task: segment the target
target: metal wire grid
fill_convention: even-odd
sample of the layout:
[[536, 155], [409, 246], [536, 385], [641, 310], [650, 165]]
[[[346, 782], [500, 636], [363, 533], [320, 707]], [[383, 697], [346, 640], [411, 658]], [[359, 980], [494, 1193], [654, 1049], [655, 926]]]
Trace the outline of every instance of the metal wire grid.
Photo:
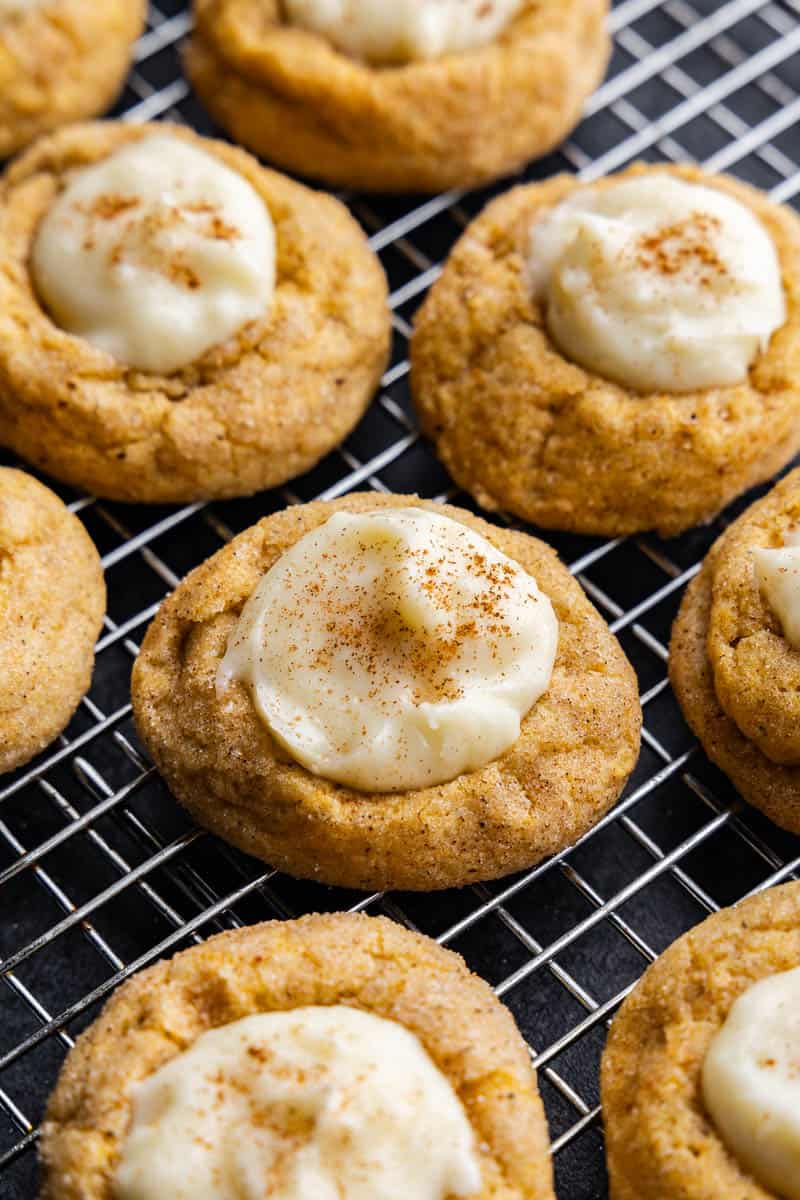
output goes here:
[[[358, 430], [320, 466], [289, 488], [242, 501], [156, 509], [108, 504], [61, 489], [102, 550], [110, 600], [92, 688], [66, 733], [40, 760], [0, 784], [0, 978], [0, 1196], [33, 1196], [36, 1121], [66, 1049], [118, 982], [158, 957], [222, 928], [319, 909], [351, 908], [384, 913], [460, 951], [510, 1006], [530, 1044], [550, 1121], [560, 1195], [574, 1200], [605, 1195], [597, 1072], [607, 1023], [646, 965], [676, 936], [719, 906], [800, 873], [800, 844], [743, 806], [728, 784], [697, 751], [679, 716], [665, 676], [668, 631], [682, 592], [724, 521], [666, 543], [652, 537], [606, 541], [546, 534], [612, 625], [639, 673], [645, 720], [642, 758], [622, 802], [571, 851], [518, 877], [445, 894], [360, 896], [291, 880], [236, 852], [192, 826], [172, 802], [138, 746], [130, 718], [127, 680], [137, 644], [163, 596], [188, 569], [260, 516], [289, 502], [339, 495], [357, 487], [416, 491], [467, 505], [417, 434], [406, 388], [409, 319], [453, 241], [490, 193], [444, 195], [418, 202], [343, 196], [368, 230], [390, 276], [396, 347], [380, 395]], [[616, 49], [608, 79], [588, 103], [585, 121], [559, 152], [528, 170], [528, 179], [567, 169], [594, 178], [638, 158], [693, 159], [736, 172], [786, 202], [800, 196], [800, 63], [800, 1], [620, 0], [611, 14]], [[212, 131], [178, 70], [177, 47], [190, 22], [182, 0], [164, 1], [151, 14], [119, 114], [136, 121], [166, 116]]]

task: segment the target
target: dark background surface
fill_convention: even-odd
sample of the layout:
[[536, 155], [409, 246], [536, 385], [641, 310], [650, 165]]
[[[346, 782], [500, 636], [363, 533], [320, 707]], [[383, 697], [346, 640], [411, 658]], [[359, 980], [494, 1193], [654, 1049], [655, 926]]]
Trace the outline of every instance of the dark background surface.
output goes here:
[[[730, 903], [779, 872], [796, 874], [800, 844], [742, 806], [728, 783], [695, 748], [665, 680], [665, 647], [684, 584], [721, 529], [753, 496], [736, 504], [713, 524], [666, 543], [652, 536], [613, 542], [546, 533], [615, 628], [639, 675], [646, 719], [641, 760], [618, 810], [575, 851], [523, 877], [443, 894], [366, 897], [293, 881], [195, 831], [141, 758], [127, 708], [131, 661], [155, 605], [183, 574], [237, 532], [287, 502], [368, 485], [471, 503], [453, 487], [427, 444], [417, 439], [405, 378], [406, 333], [434, 265], [442, 260], [470, 217], [508, 181], [453, 202], [344, 196], [375, 241], [394, 290], [396, 353], [382, 393], [342, 449], [286, 489], [239, 501], [183, 509], [132, 507], [89, 501], [57, 488], [77, 508], [105, 558], [110, 606], [91, 693], [60, 742], [35, 765], [0, 781], [0, 954], [5, 961], [0, 999], [0, 1157], [0, 1198], [35, 1196], [34, 1129], [68, 1043], [98, 1012], [86, 997], [107, 992], [122, 972], [218, 930], [271, 917], [359, 905], [394, 917], [444, 941], [497, 987], [542, 1063], [540, 1080], [554, 1142], [558, 1190], [563, 1200], [598, 1200], [606, 1195], [597, 1072], [609, 1014], [652, 957], [716, 906]], [[800, 142], [794, 120], [800, 105], [800, 5], [796, 3], [625, 0], [614, 8], [616, 47], [607, 82], [590, 104], [587, 118], [560, 151], [528, 169], [527, 179], [597, 163], [615, 170], [634, 159], [697, 159], [732, 172], [792, 202], [800, 188]], [[178, 116], [208, 133], [213, 127], [180, 79], [179, 43], [184, 27], [184, 4], [161, 0], [120, 107], [141, 117]]]

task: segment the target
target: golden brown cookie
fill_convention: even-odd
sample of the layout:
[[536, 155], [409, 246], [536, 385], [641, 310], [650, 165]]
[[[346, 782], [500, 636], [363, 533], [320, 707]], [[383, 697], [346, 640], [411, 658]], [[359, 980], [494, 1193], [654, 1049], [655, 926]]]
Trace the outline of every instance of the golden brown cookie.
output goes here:
[[[117, 500], [172, 502], [247, 494], [276, 485], [310, 468], [352, 429], [368, 405], [387, 361], [390, 327], [385, 277], [360, 228], [340, 203], [266, 169], [239, 148], [201, 138], [181, 126], [108, 124], [73, 125], [39, 142], [10, 167], [0, 189], [0, 441], [50, 474], [80, 488]], [[112, 151], [165, 128], [239, 172], [265, 201], [275, 225], [277, 240], [276, 292], [268, 314], [184, 368], [165, 376], [133, 370], [83, 339], [60, 330], [41, 307], [32, 283], [28, 257], [39, 222], [75, 170], [98, 161]]]
[[186, 71], [209, 112], [237, 141], [286, 168], [338, 185], [382, 191], [430, 191], [475, 185], [513, 170], [559, 143], [579, 119], [584, 100], [602, 78], [608, 58], [607, 0], [529, 0], [496, 41], [470, 52], [401, 66], [375, 67], [344, 55], [320, 36], [289, 26], [281, 19], [279, 0], [195, 0], [195, 29], [186, 54]]
[[724, 1022], [734, 1001], [751, 985], [766, 976], [800, 966], [800, 884], [792, 883], [766, 891], [712, 916], [674, 943], [649, 969], [623, 1005], [612, 1026], [602, 1063], [601, 1084], [612, 1200], [777, 1200], [745, 1172], [720, 1138], [705, 1111], [701, 1091], [701, 1069], [709, 1044]]
[[94, 646], [105, 610], [105, 588], [100, 558], [84, 527], [55, 494], [27, 474], [8, 468], [0, 468], [0, 773], [17, 768], [45, 748], [66, 725], [89, 686], [94, 662]]
[[783, 545], [784, 536], [800, 523], [800, 470], [795, 470], [741, 518], [725, 537], [716, 554], [707, 646], [716, 695], [725, 712], [766, 757], [781, 765], [800, 766], [800, 652], [786, 640], [779, 620], [761, 591], [753, 567], [752, 552], [755, 547], [777, 548]]
[[[727, 774], [744, 798], [781, 827], [800, 834], [800, 766], [781, 765], [759, 748], [775, 740], [769, 726], [773, 720], [790, 723], [795, 698], [791, 686], [798, 673], [795, 661], [800, 655], [779, 636], [779, 625], [755, 583], [747, 547], [768, 544], [774, 532], [784, 528], [788, 514], [800, 512], [800, 471], [794, 471], [764, 498], [749, 508], [713, 546], [699, 575], [689, 584], [671, 634], [669, 676], [684, 715], [711, 760]], [[717, 678], [722, 677], [728, 712], [718, 691]], [[740, 671], [738, 695], [734, 696], [736, 671]]]
[[137, 975], [118, 990], [69, 1055], [48, 1106], [40, 1144], [44, 1175], [42, 1200], [111, 1200], [111, 1175], [130, 1121], [132, 1086], [187, 1048], [204, 1032], [257, 1013], [344, 1004], [401, 1024], [415, 1035], [456, 1092], [475, 1131], [483, 1185], [478, 1200], [553, 1200], [546, 1122], [528, 1052], [512, 1018], [483, 981], [470, 973], [459, 956], [383, 918], [337, 913], [284, 922], [272, 922], [221, 934]]
[[144, 28], [146, 9], [145, 0], [45, 0], [16, 14], [0, 15], [0, 158], [10, 155], [48, 131], [69, 122], [95, 116], [110, 107], [123, 84], [129, 66], [133, 44]]
[[796, 403], [800, 371], [800, 222], [793, 212], [770, 203], [759, 191], [725, 176], [708, 176], [693, 166], [637, 166], [609, 180], [592, 182], [593, 190], [642, 173], [661, 173], [721, 190], [747, 206], [760, 220], [776, 244], [789, 316], [741, 385], [687, 393], [638, 394], [566, 360], [548, 335], [543, 304], [534, 297], [525, 269], [531, 223], [582, 185], [565, 175], [515, 189], [491, 202], [458, 242], [418, 314], [412, 346], [412, 386], [419, 419], [453, 478], [488, 510], [503, 508], [541, 526], [609, 536], [651, 529], [670, 536], [710, 517], [743, 490], [775, 473], [800, 447], [800, 406]]
[[[235, 845], [292, 874], [355, 888], [403, 888], [425, 890], [457, 886], [523, 869], [574, 842], [614, 804], [638, 756], [641, 713], [635, 676], [616, 639], [551, 548], [523, 533], [496, 528], [463, 511], [419, 499], [369, 493], [294, 507], [263, 519], [190, 574], [162, 608], [147, 633], [133, 675], [133, 705], [139, 733], [175, 796], [200, 823]], [[249, 689], [237, 682], [219, 699], [214, 681], [229, 635], [260, 578], [287, 548], [338, 510], [360, 512], [411, 505], [441, 512], [473, 529], [531, 573], [552, 603], [560, 625], [557, 658], [548, 690], [522, 721], [521, 735], [509, 751], [483, 768], [441, 785], [398, 794], [365, 794], [313, 775], [281, 749], [255, 711]]]

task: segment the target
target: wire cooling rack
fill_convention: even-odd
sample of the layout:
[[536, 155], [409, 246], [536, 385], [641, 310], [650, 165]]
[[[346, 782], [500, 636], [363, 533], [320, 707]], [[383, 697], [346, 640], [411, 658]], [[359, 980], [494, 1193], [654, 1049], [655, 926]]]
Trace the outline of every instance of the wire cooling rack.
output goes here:
[[[356, 487], [418, 492], [469, 506], [418, 435], [408, 397], [406, 349], [410, 318], [455, 239], [492, 192], [419, 199], [344, 198], [368, 231], [391, 280], [396, 348], [379, 396], [356, 431], [316, 469], [287, 488], [239, 501], [160, 509], [109, 504], [62, 489], [61, 494], [85, 522], [103, 557], [110, 599], [92, 689], [63, 737], [34, 764], [0, 780], [0, 1197], [34, 1196], [36, 1125], [64, 1054], [113, 988], [135, 970], [215, 931], [306, 911], [354, 908], [388, 915], [462, 953], [512, 1010], [532, 1050], [549, 1118], [559, 1193], [563, 1200], [592, 1200], [606, 1195], [598, 1089], [599, 1060], [609, 1020], [646, 965], [678, 935], [716, 909], [749, 892], [800, 875], [800, 841], [783, 834], [743, 804], [693, 744], [666, 681], [667, 640], [682, 591], [712, 542], [745, 501], [714, 523], [668, 543], [652, 537], [606, 541], [545, 533], [612, 625], [638, 672], [646, 722], [640, 763], [621, 802], [575, 849], [520, 876], [438, 895], [362, 895], [293, 881], [196, 830], [171, 799], [137, 744], [129, 706], [129, 675], [138, 644], [160, 601], [187, 571], [261, 516], [293, 501], [338, 496]], [[591, 178], [639, 159], [699, 159], [712, 169], [730, 170], [787, 202], [800, 196], [800, 0], [620, 0], [612, 11], [615, 52], [607, 80], [587, 104], [586, 118], [562, 149], [526, 172], [532, 180], [565, 169]], [[213, 131], [179, 71], [179, 45], [190, 23], [182, 0], [162, 0], [151, 14], [119, 112], [133, 121], [167, 116]]]

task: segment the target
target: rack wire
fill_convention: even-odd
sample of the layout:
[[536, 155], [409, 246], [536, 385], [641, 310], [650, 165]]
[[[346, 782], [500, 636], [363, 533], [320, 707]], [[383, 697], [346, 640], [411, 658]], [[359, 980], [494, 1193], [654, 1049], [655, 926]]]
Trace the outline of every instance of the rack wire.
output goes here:
[[[645, 717], [642, 757], [621, 803], [572, 850], [512, 879], [434, 895], [349, 893], [291, 880], [196, 829], [173, 802], [137, 743], [129, 705], [129, 674], [138, 643], [163, 597], [187, 570], [267, 512], [296, 501], [337, 496], [358, 487], [419, 493], [470, 506], [418, 435], [407, 391], [406, 344], [412, 315], [458, 234], [495, 189], [420, 200], [342, 196], [366, 228], [391, 280], [395, 349], [378, 397], [358, 429], [316, 469], [286, 488], [241, 501], [162, 508], [119, 506], [58, 489], [86, 525], [102, 553], [110, 599], [92, 688], [65, 734], [35, 763], [0, 781], [0, 1196], [34, 1196], [36, 1125], [64, 1053], [114, 987], [139, 968], [213, 932], [268, 918], [345, 908], [385, 914], [462, 953], [513, 1010], [536, 1063], [550, 1123], [559, 1194], [571, 1200], [605, 1196], [597, 1070], [608, 1022], [647, 964], [677, 936], [715, 909], [753, 891], [800, 875], [800, 844], [746, 807], [693, 743], [669, 689], [665, 669], [669, 628], [685, 586], [721, 529], [747, 502], [741, 501], [715, 522], [669, 542], [643, 537], [606, 541], [545, 533], [611, 624], [638, 672]], [[566, 169], [591, 179], [635, 160], [694, 160], [735, 173], [788, 203], [800, 197], [800, 0], [617, 0], [611, 18], [616, 47], [608, 77], [587, 105], [585, 119], [566, 144], [523, 174], [533, 180]], [[118, 114], [133, 121], [167, 117], [214, 131], [180, 73], [179, 46], [191, 23], [183, 0], [161, 0], [151, 13]]]

